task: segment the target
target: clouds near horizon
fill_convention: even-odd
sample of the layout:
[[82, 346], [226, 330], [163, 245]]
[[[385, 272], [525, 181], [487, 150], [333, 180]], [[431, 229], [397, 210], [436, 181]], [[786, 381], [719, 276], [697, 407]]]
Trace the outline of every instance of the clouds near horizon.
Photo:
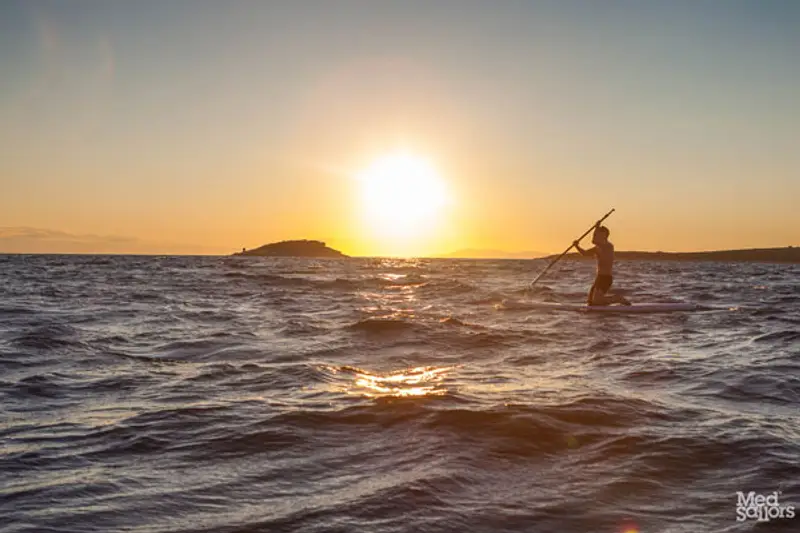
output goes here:
[[151, 242], [132, 237], [113, 235], [74, 234], [63, 231], [29, 227], [0, 227], [0, 253], [113, 254], [207, 254], [230, 253], [236, 250], [222, 250], [218, 248], [182, 244]]

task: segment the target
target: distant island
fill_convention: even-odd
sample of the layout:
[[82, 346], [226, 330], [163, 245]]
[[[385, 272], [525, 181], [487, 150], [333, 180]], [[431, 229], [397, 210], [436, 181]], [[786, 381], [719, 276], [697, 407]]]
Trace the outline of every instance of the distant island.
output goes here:
[[[678, 261], [707, 261], [730, 262], [754, 262], [777, 263], [800, 263], [800, 248], [790, 246], [783, 248], [773, 248], [695, 252], [662, 252], [622, 251], [616, 252], [616, 258], [627, 260]], [[567, 254], [566, 259], [592, 259], [583, 257], [576, 253]], [[544, 258], [549, 259], [557, 257], [557, 254]]]
[[341, 258], [346, 258], [347, 256], [339, 251], [326, 246], [325, 242], [313, 240], [288, 240], [264, 245], [260, 247], [250, 250], [244, 249], [240, 252], [234, 253], [235, 256], [289, 257]]

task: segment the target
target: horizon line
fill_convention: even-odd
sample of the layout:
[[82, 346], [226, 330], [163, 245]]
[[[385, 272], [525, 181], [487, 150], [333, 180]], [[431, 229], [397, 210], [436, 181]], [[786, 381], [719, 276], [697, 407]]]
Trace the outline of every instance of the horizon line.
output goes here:
[[[119, 252], [8, 252], [0, 251], [0, 255], [5, 256], [114, 256], [141, 257], [236, 257], [238, 252], [224, 253], [147, 253], [135, 252], [131, 253]], [[500, 260], [530, 260], [545, 259], [561, 253], [553, 252], [533, 257], [473, 257], [465, 256], [453, 257], [446, 254], [432, 255], [385, 256], [377, 255], [347, 255], [343, 259], [353, 258], [376, 259], [445, 259]], [[727, 252], [741, 252], [771, 250], [786, 250], [800, 247], [793, 245], [782, 246], [720, 249], [710, 250], [688, 251], [642, 250], [618, 250], [614, 253], [681, 254], [703, 254]], [[293, 256], [245, 256], [249, 257], [290, 257], [310, 259], [336, 259], [338, 258]], [[508, 252], [510, 254], [525, 252]]]

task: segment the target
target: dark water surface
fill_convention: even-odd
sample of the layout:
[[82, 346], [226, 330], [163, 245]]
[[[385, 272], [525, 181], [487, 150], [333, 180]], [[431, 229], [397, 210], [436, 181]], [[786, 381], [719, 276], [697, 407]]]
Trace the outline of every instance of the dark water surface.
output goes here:
[[[526, 299], [521, 289], [542, 268], [541, 262], [446, 260], [308, 260], [241, 258], [58, 256], [0, 256], [0, 532], [501, 532], [655, 532], [800, 531], [800, 518], [737, 522], [737, 492], [779, 493], [780, 506], [800, 505], [800, 268], [796, 265], [631, 262], [619, 264], [615, 283], [635, 302], [692, 301], [716, 309], [705, 312], [618, 316], [502, 308], [503, 298]], [[542, 301], [581, 302], [593, 276], [591, 263], [571, 263], [550, 276], [532, 297]]]

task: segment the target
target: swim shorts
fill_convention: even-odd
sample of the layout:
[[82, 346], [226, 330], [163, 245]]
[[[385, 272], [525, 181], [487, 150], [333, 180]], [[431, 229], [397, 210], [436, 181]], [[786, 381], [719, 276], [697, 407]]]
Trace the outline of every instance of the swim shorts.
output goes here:
[[[600, 291], [601, 294], [605, 294], [610, 288], [613, 282], [612, 275], [598, 274], [591, 289], [590, 294], [590, 300], [594, 295], [595, 291]], [[591, 301], [589, 303], [591, 306]]]

